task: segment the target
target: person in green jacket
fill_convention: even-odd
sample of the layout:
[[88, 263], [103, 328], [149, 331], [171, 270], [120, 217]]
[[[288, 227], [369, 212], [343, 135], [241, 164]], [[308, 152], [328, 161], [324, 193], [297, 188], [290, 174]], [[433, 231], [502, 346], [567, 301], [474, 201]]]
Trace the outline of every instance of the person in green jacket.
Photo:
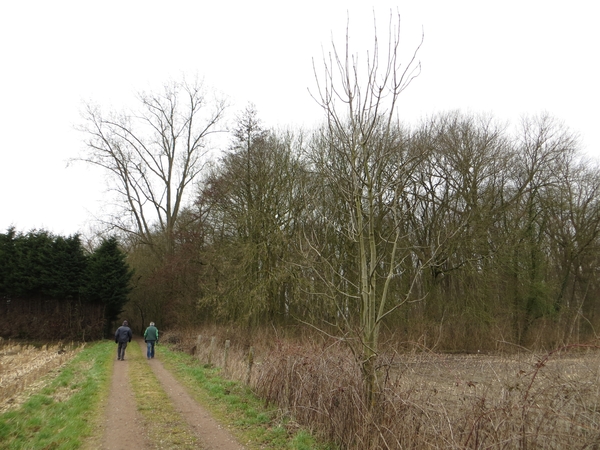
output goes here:
[[150, 322], [150, 326], [145, 330], [144, 335], [145, 342], [147, 343], [147, 359], [154, 358], [155, 350], [155, 345], [158, 341], [159, 335], [158, 329], [155, 326], [155, 322]]

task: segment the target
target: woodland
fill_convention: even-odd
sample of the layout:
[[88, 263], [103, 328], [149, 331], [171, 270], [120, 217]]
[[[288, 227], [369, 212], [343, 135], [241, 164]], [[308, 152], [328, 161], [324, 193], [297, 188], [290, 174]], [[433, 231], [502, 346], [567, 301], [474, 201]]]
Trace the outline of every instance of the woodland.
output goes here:
[[[575, 137], [549, 116], [527, 118], [513, 135], [489, 118], [453, 112], [436, 116], [410, 131], [394, 123], [388, 130], [372, 129], [374, 145], [362, 149], [359, 161], [344, 146], [342, 139], [325, 126], [309, 135], [263, 129], [253, 108], [239, 116], [230, 147], [205, 175], [188, 206], [180, 210], [168, 238], [158, 227], [126, 240], [128, 261], [138, 274], [127, 307], [129, 317], [159, 321], [166, 327], [183, 327], [202, 322], [240, 325], [250, 327], [304, 323], [343, 334], [365, 326], [359, 322], [365, 307], [361, 297], [361, 257], [370, 257], [367, 277], [377, 298], [386, 295], [382, 311], [376, 311], [378, 323], [404, 340], [421, 341], [427, 346], [446, 351], [493, 350], [503, 343], [543, 347], [592, 339], [598, 324], [600, 287], [598, 283], [600, 212], [598, 167], [580, 157]], [[361, 248], [361, 232], [373, 248]]]

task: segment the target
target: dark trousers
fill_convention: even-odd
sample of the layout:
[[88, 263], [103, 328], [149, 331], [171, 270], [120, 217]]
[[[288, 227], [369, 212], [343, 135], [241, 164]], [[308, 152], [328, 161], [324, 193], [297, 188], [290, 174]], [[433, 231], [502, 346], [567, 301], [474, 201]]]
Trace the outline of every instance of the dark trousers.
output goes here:
[[118, 345], [118, 358], [119, 360], [123, 360], [125, 355], [125, 350], [127, 346], [128, 342], [119, 342]]

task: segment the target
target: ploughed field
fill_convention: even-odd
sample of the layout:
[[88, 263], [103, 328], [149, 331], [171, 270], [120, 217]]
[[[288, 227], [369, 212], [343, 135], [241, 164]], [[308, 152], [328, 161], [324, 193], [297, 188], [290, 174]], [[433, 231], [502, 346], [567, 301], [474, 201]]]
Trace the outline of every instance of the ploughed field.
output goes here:
[[550, 389], [559, 390], [564, 393], [570, 391], [583, 391], [593, 394], [594, 400], [600, 400], [600, 353], [594, 350], [577, 352], [546, 354], [526, 354], [502, 356], [490, 355], [440, 355], [436, 354], [406, 355], [398, 357], [402, 361], [391, 364], [388, 375], [394, 379], [397, 387], [412, 390], [420, 390], [445, 399], [460, 399], [466, 396], [504, 398], [515, 392], [532, 395]]
[[401, 356], [388, 367], [387, 373], [389, 384], [387, 392], [391, 407], [400, 415], [409, 412], [413, 419], [407, 428], [420, 427], [418, 442], [426, 442], [451, 448], [477, 448], [534, 445], [538, 448], [581, 448], [600, 443], [600, 353], [595, 347], [575, 347], [544, 354], [524, 354], [504, 356], [493, 355], [440, 355], [426, 354]]

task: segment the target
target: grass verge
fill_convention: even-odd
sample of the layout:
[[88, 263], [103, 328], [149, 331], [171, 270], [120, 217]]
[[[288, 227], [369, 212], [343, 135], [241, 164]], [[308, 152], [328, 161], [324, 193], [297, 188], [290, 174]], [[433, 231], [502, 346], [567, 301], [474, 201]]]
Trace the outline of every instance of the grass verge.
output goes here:
[[128, 377], [131, 382], [138, 408], [143, 418], [151, 440], [159, 448], [196, 449], [201, 448], [197, 439], [188, 426], [186, 422], [176, 410], [151, 369], [149, 368], [141, 349], [137, 342], [132, 342], [128, 348], [127, 356], [128, 368]]
[[75, 449], [80, 447], [83, 440], [93, 434], [100, 410], [99, 405], [108, 394], [112, 363], [113, 347], [110, 342], [91, 343], [61, 369], [58, 375], [44, 388], [32, 396], [18, 409], [6, 413], [0, 416], [0, 449]]
[[241, 383], [225, 379], [220, 376], [222, 369], [203, 365], [195, 358], [187, 354], [173, 351], [162, 345], [159, 349], [162, 362], [188, 390], [194, 398], [213, 414], [216, 419], [227, 426], [230, 431], [249, 449], [264, 449], [323, 450], [335, 448], [330, 445], [319, 443], [311, 434], [277, 409], [267, 409], [264, 401], [256, 397], [248, 387]]

